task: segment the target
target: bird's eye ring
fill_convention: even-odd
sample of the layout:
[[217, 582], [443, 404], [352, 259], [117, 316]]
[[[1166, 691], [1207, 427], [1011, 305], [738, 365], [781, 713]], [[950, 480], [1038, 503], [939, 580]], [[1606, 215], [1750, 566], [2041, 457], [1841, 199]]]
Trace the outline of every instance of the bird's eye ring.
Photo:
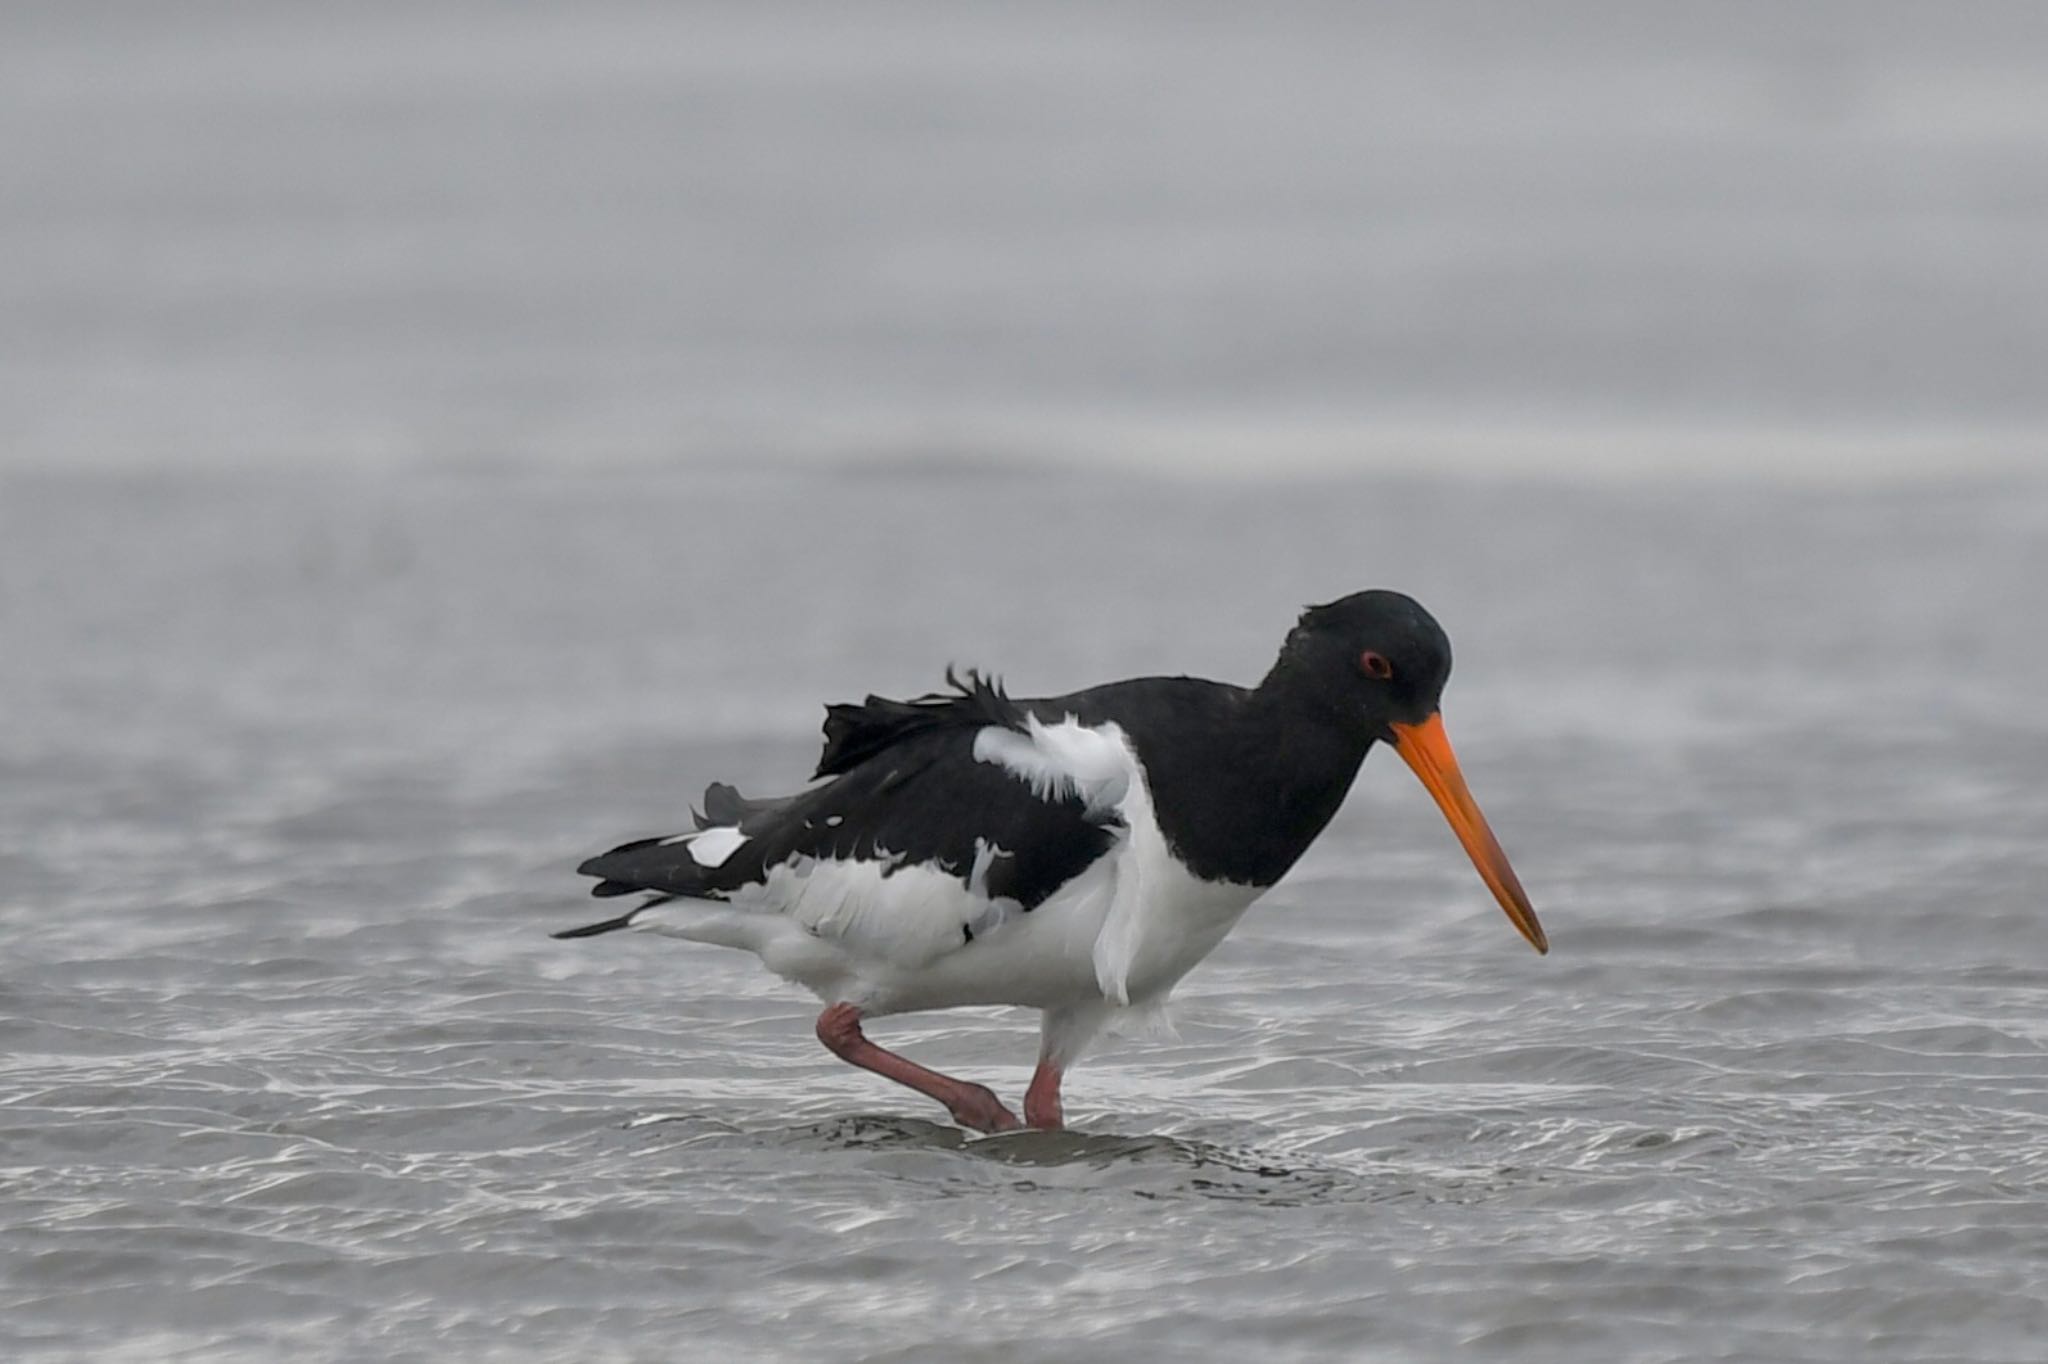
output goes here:
[[1393, 675], [1393, 667], [1387, 658], [1376, 651], [1368, 650], [1361, 654], [1359, 661], [1360, 668], [1366, 675], [1379, 680], [1389, 680]]

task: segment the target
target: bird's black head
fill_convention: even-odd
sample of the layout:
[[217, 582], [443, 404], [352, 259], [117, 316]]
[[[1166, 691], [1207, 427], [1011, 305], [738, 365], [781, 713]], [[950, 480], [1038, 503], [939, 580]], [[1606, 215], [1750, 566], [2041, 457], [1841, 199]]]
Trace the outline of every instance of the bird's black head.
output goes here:
[[1305, 611], [1284, 645], [1278, 662], [1261, 689], [1285, 707], [1317, 713], [1349, 733], [1337, 742], [1357, 742], [1360, 754], [1373, 739], [1390, 743], [1428, 790], [1513, 924], [1539, 952], [1548, 951], [1547, 940], [1525, 893], [1466, 784], [1441, 720], [1440, 698], [1451, 669], [1451, 649], [1443, 629], [1416, 601], [1398, 592], [1369, 589]]
[[1437, 712], [1452, 661], [1450, 644], [1442, 628], [1421, 605], [1401, 592], [1369, 589], [1305, 610], [1282, 651], [1281, 664], [1293, 681], [1312, 690], [1323, 703], [1363, 722], [1373, 739], [1392, 740], [1391, 723], [1418, 724]]

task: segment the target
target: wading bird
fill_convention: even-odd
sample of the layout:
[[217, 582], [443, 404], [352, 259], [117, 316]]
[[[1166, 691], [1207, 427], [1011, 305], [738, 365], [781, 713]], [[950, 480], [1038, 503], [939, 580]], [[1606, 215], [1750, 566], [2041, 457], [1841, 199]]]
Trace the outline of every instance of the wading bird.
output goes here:
[[752, 951], [776, 974], [811, 989], [825, 1003], [816, 1034], [836, 1056], [937, 1099], [961, 1125], [989, 1132], [1021, 1125], [990, 1089], [934, 1072], [866, 1038], [865, 1018], [968, 1005], [1022, 1005], [1042, 1010], [1041, 1053], [1023, 1105], [1023, 1125], [1061, 1127], [1061, 1079], [1083, 1048], [1119, 1010], [1156, 1005], [1233, 927], [1248, 906], [1285, 874], [1334, 815], [1373, 743], [1389, 742], [1429, 790], [1512, 923], [1540, 953], [1549, 949], [1534, 910], [1463, 780], [1438, 711], [1452, 656], [1444, 631], [1416, 601], [1375, 589], [1305, 610], [1265, 679], [1252, 689], [1189, 677], [1133, 678], [1047, 699], [1014, 700], [979, 674], [947, 675], [950, 693], [828, 707], [816, 784], [791, 796], [749, 800], [723, 783], [709, 787], [693, 832], [632, 842], [583, 863], [598, 896], [650, 893], [626, 914], [555, 935], [574, 939], [628, 928]]

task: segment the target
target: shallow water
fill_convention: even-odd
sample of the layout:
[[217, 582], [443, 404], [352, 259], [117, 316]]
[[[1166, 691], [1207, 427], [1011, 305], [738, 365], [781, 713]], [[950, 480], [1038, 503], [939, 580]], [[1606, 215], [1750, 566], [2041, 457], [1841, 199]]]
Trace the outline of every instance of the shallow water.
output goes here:
[[[2034, 1360], [2048, 1324], [2048, 732], [2040, 717], [2048, 496], [2032, 484], [1821, 491], [1366, 482], [1211, 487], [983, 466], [981, 471], [730, 469], [647, 477], [12, 476], [0, 488], [0, 1044], [0, 1342], [9, 1358], [629, 1358], [664, 1353], [905, 1359], [1110, 1357]], [[592, 909], [570, 869], [618, 836], [667, 830], [712, 777], [770, 791], [808, 770], [822, 700], [925, 689], [948, 659], [999, 669], [1025, 695], [1147, 670], [1255, 677], [1298, 604], [1373, 583], [1408, 587], [1436, 610], [1461, 650], [1446, 712], [1472, 781], [1542, 911], [1556, 950], [1539, 960], [1515, 937], [1406, 771], [1376, 755], [1332, 830], [1179, 993], [1178, 1036], [1108, 1041], [1071, 1082], [1071, 1133], [966, 1137], [922, 1099], [834, 1063], [810, 1038], [808, 1002], [734, 953], [640, 940], [549, 941]], [[878, 1035], [1016, 1097], [1036, 1049], [1031, 1017], [994, 1011], [891, 1021]]]

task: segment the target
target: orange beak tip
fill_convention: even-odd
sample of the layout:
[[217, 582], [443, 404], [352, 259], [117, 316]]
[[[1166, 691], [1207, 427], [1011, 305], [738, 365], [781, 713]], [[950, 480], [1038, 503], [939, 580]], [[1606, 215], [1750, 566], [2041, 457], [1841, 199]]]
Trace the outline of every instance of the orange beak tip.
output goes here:
[[1548, 955], [1550, 945], [1522, 886], [1465, 782], [1439, 715], [1433, 714], [1417, 724], [1393, 723], [1394, 748], [1425, 786], [1515, 928], [1540, 955]]

